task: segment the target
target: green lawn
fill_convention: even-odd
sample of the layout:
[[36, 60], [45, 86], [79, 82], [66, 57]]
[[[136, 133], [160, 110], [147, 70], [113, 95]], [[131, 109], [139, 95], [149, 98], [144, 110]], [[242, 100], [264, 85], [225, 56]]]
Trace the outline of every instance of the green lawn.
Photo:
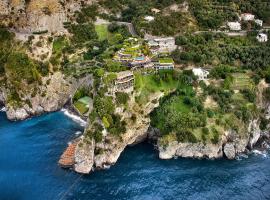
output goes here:
[[191, 107], [185, 104], [184, 101], [184, 97], [182, 96], [175, 96], [175, 97], [172, 101], [169, 107], [173, 110], [184, 113], [186, 113], [190, 112], [190, 109]]
[[152, 74], [148, 75], [143, 75], [139, 73], [136, 73], [135, 76], [135, 88], [137, 91], [141, 91], [146, 90], [150, 92], [155, 92], [162, 91], [167, 92], [177, 87], [177, 81], [174, 80], [170, 78], [168, 81], [165, 81], [161, 80], [158, 84], [155, 79], [155, 75]]
[[86, 105], [89, 105], [91, 98], [87, 96], [84, 97], [79, 99], [78, 101]]
[[159, 60], [159, 61], [161, 64], [174, 63], [173, 59], [171, 58], [162, 58], [160, 59]]
[[109, 35], [108, 30], [108, 25], [102, 24], [104, 25], [95, 25], [95, 29], [97, 33], [99, 40], [102, 41], [106, 39], [108, 39]]
[[86, 96], [84, 97], [79, 99], [79, 100], [74, 103], [74, 105], [78, 110], [81, 114], [83, 114], [87, 113], [88, 109], [89, 111], [89, 106], [91, 99], [90, 97]]
[[79, 101], [78, 101], [74, 103], [74, 105], [78, 110], [81, 114], [85, 114], [88, 110], [89, 109], [86, 104], [83, 103]]
[[148, 102], [149, 100], [149, 96], [154, 93], [159, 92], [163, 92], [167, 93], [177, 87], [177, 81], [170, 79], [166, 82], [161, 80], [160, 83], [156, 82], [155, 78], [153, 77], [156, 75], [141, 75], [140, 73], [136, 73], [135, 76], [135, 90], [141, 94], [137, 97], [137, 102], [140, 104], [144, 104]]

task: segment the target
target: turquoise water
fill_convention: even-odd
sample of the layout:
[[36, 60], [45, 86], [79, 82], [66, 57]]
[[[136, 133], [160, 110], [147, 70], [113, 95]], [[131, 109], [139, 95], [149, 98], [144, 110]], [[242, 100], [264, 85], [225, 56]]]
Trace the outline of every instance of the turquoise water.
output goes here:
[[143, 56], [139, 56], [141, 57], [137, 57], [134, 59], [138, 61], [142, 61], [146, 58]]
[[270, 157], [259, 155], [250, 155], [249, 158], [236, 161], [219, 160], [215, 161], [184, 159], [170, 160], [166, 161], [157, 159], [157, 154], [149, 144], [144, 143], [127, 149], [121, 156], [119, 162], [108, 170], [95, 172], [87, 176], [81, 176], [73, 172], [59, 168], [57, 162], [68, 141], [75, 137], [75, 133], [82, 128], [61, 112], [53, 113], [21, 122], [9, 122], [5, 117], [4, 113], [0, 113], [0, 200], [37, 200], [72, 199], [89, 200], [102, 199], [107, 200], [140, 199], [145, 200], [152, 199], [156, 200], [163, 199], [241, 199], [270, 199]]

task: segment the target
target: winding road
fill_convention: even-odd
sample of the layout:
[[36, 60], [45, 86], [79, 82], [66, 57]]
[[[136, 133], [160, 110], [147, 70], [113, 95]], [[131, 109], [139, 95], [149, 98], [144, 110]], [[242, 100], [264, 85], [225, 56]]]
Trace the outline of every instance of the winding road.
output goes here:
[[137, 37], [138, 35], [135, 30], [134, 25], [132, 23], [124, 22], [115, 22], [119, 25], [123, 25], [127, 26], [128, 29], [130, 33], [133, 37]]

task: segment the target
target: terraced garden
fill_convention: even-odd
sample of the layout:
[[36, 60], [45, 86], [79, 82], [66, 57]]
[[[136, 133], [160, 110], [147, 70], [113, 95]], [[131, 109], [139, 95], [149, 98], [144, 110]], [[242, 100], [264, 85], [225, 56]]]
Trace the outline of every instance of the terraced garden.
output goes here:
[[253, 81], [252, 80], [247, 74], [241, 73], [236, 73], [232, 75], [233, 77], [233, 82], [231, 88], [235, 90], [252, 89], [254, 89], [255, 86]]

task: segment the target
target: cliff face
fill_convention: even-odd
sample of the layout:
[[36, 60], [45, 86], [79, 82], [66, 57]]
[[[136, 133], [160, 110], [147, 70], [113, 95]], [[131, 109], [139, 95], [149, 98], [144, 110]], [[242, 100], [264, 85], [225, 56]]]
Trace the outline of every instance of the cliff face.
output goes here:
[[[39, 115], [45, 112], [50, 112], [55, 111], [61, 109], [74, 94], [77, 88], [86, 85], [90, 85], [92, 82], [92, 76], [85, 77], [79, 81], [71, 78], [65, 79], [63, 74], [61, 72], [57, 72], [52, 75], [42, 78], [42, 84], [35, 88], [31, 87], [25, 90], [25, 94], [23, 98], [19, 103], [15, 104], [9, 101], [10, 92], [7, 86], [0, 89], [0, 101], [2, 101], [5, 106], [8, 119], [13, 120], [22, 120], [30, 117], [35, 115]], [[37, 91], [34, 97], [33, 95], [33, 90]]]
[[249, 148], [253, 148], [259, 139], [261, 135], [261, 130], [259, 129], [259, 125], [258, 120], [254, 120], [249, 123], [249, 127], [247, 132], [244, 136], [240, 137], [238, 135], [235, 131], [231, 130], [226, 131], [223, 135], [221, 139], [218, 144], [206, 143], [207, 144], [199, 143], [186, 143], [178, 142], [176, 139], [169, 142], [164, 145], [164, 142], [161, 142], [159, 138], [158, 143], [159, 157], [162, 159], [170, 159], [174, 157], [197, 158], [204, 158], [215, 159], [225, 157], [229, 159], [234, 159], [237, 154], [243, 153]]
[[[129, 110], [125, 112], [123, 108], [117, 108], [117, 113], [121, 115], [122, 119], [129, 119], [132, 114], [137, 114], [137, 118], [135, 122], [130, 120], [127, 120], [126, 132], [120, 136], [115, 136], [108, 134], [104, 133], [103, 136], [102, 142], [96, 143], [93, 138], [91, 141], [86, 142], [84, 136], [80, 138], [80, 142], [78, 144], [76, 148], [75, 157], [75, 163], [74, 168], [77, 172], [86, 174], [95, 168], [99, 169], [103, 169], [108, 167], [116, 162], [126, 146], [138, 143], [145, 139], [147, 136], [147, 132], [150, 124], [150, 120], [149, 115], [154, 108], [158, 106], [158, 103], [152, 103], [154, 99], [158, 100], [163, 94], [159, 93], [152, 96], [149, 103], [139, 108], [135, 101], [133, 96], [128, 104]], [[138, 112], [143, 112], [143, 114], [138, 114]], [[87, 127], [85, 131], [87, 131]]]
[[79, 1], [73, 0], [26, 0], [1, 0], [0, 5], [0, 15], [1, 23], [15, 29], [20, 32], [27, 33], [38, 32], [42, 31], [55, 32], [60, 32], [65, 30], [63, 26], [63, 22], [68, 22], [73, 17], [73, 13], [81, 8], [84, 4], [90, 4], [94, 2], [94, 0]]
[[[228, 130], [224, 132], [221, 139], [218, 144], [214, 144], [208, 143], [205, 144], [201, 143], [186, 143], [178, 142], [176, 138], [170, 136], [169, 140], [164, 142], [164, 138], [157, 137], [157, 143], [159, 154], [159, 158], [164, 159], [170, 159], [174, 157], [199, 158], [204, 158], [215, 159], [225, 157], [229, 159], [235, 159], [238, 154], [244, 153], [254, 148], [258, 143], [270, 138], [270, 133], [269, 131], [270, 125], [268, 125], [268, 131], [262, 131], [260, 128], [260, 122], [259, 118], [255, 118], [249, 122], [247, 129], [242, 131], [240, 135], [233, 130]], [[259, 90], [258, 98], [258, 102], [260, 102], [260, 108], [266, 111], [262, 114], [266, 119], [270, 119], [270, 107], [269, 100], [262, 100], [262, 96], [263, 88]], [[156, 135], [158, 135], [158, 131], [156, 131]], [[262, 144], [260, 147], [264, 145]]]

